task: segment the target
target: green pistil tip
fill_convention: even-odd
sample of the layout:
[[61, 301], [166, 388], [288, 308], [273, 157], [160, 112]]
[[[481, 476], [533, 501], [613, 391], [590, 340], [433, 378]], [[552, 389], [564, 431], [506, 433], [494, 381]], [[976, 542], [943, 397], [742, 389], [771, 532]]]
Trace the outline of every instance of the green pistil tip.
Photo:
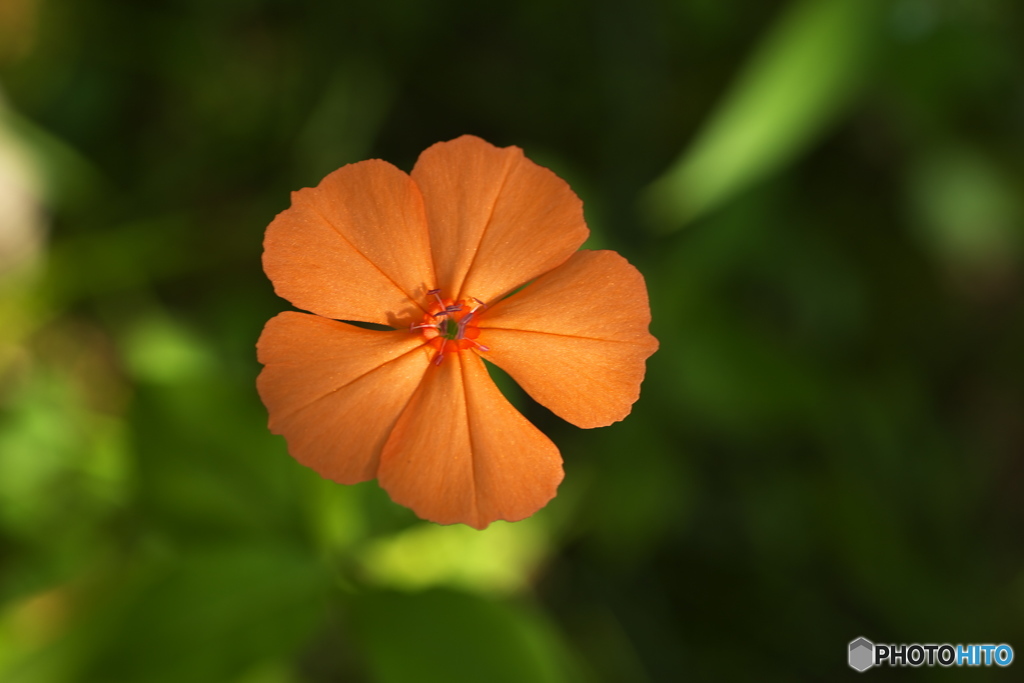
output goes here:
[[444, 328], [441, 333], [444, 338], [451, 340], [455, 340], [458, 338], [459, 326], [457, 322], [450, 318], [449, 318], [444, 321]]

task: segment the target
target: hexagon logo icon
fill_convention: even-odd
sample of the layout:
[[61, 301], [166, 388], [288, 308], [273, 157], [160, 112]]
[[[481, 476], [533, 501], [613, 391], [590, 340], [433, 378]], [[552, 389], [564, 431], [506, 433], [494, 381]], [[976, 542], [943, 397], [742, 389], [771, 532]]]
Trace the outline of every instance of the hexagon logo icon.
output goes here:
[[874, 665], [873, 656], [874, 644], [863, 637], [860, 637], [849, 643], [848, 663], [850, 667], [861, 673]]

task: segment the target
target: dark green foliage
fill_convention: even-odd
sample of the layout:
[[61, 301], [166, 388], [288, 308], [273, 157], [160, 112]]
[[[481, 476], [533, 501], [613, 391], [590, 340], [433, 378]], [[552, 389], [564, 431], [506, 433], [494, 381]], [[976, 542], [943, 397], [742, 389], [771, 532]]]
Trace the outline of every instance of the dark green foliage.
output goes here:
[[[24, 0], [0, 18], [0, 184], [28, 213], [0, 207], [0, 680], [13, 683], [260, 683], [525, 681], [832, 680], [847, 674], [846, 643], [861, 635], [877, 642], [1008, 643], [1024, 653], [1024, 495], [1024, 244], [1023, 5], [1016, 0], [868, 0], [564, 2], [360, 2]], [[345, 163], [381, 157], [407, 170], [426, 146], [465, 133], [514, 146], [568, 180], [585, 203], [594, 248], [618, 249], [646, 275], [660, 346], [631, 417], [608, 428], [584, 431], [563, 423], [491, 369], [514, 403], [561, 448], [568, 474], [558, 497], [536, 519], [484, 532], [423, 527], [372, 483], [339, 488], [290, 459], [255, 393], [255, 342], [265, 321], [289, 305], [276, 297], [259, 264], [263, 230], [297, 190]], [[905, 680], [946, 680], [964, 672], [924, 668], [869, 673]], [[978, 670], [974, 678], [1008, 680], [1014, 671]]]

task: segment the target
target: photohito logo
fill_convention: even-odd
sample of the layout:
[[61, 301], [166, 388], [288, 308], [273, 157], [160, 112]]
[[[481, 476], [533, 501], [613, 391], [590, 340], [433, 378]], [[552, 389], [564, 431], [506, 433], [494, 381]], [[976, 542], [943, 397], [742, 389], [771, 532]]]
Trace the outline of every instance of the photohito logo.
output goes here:
[[932, 666], [936, 664], [944, 667], [957, 666], [995, 666], [1005, 667], [1012, 663], [1014, 655], [1012, 647], [1006, 644], [971, 644], [967, 645], [935, 644], [875, 644], [863, 637], [859, 637], [849, 643], [848, 656], [848, 665], [859, 672], [884, 664], [891, 666]]

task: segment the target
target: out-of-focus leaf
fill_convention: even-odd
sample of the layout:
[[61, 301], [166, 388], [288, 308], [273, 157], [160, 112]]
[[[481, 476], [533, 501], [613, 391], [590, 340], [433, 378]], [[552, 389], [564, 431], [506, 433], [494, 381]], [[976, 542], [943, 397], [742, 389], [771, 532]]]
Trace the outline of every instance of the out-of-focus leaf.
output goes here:
[[543, 516], [539, 515], [515, 524], [499, 522], [483, 532], [459, 525], [445, 527], [432, 524], [420, 524], [389, 538], [378, 539], [362, 552], [362, 567], [376, 583], [401, 588], [419, 588], [446, 585], [484, 592], [504, 592], [523, 588], [544, 553], [547, 542]]
[[742, 74], [691, 145], [661, 178], [651, 186], [646, 199], [653, 224], [663, 230], [673, 230], [720, 204], [798, 155], [841, 113], [857, 91], [871, 59], [883, 3], [878, 0], [799, 0], [781, 17], [752, 56]]
[[85, 233], [66, 240], [51, 250], [48, 274], [47, 291], [57, 305], [63, 305], [81, 297], [115, 294], [144, 288], [156, 280], [176, 276], [202, 265], [203, 255], [191, 254], [181, 240], [188, 228], [188, 220], [182, 216], [163, 216], [134, 222], [105, 230]]
[[822, 398], [828, 394], [814, 361], [773, 341], [742, 322], [705, 310], [700, 321], [688, 333], [688, 338], [680, 344], [681, 352], [669, 359], [677, 375], [678, 399], [699, 412], [703, 420], [730, 430], [737, 436], [751, 429], [753, 434], [766, 424], [800, 420], [816, 414], [822, 407]]
[[313, 109], [298, 141], [296, 156], [304, 175], [314, 182], [343, 164], [355, 162], [366, 158], [379, 129], [392, 105], [395, 89], [386, 72], [372, 61], [338, 65], [331, 79], [325, 85], [319, 101]]
[[450, 683], [454, 681], [486, 681], [490, 683], [549, 683], [579, 680], [553, 626], [540, 616], [511, 604], [447, 590], [434, 590], [418, 594], [368, 593], [358, 596], [353, 602], [352, 627], [365, 644], [366, 662], [375, 683]]
[[120, 624], [107, 652], [94, 664], [95, 680], [124, 681], [204, 681], [217, 682], [261, 659], [287, 653], [299, 646], [314, 628], [321, 615], [320, 601], [326, 588], [326, 577], [314, 560], [282, 545], [221, 548], [192, 556], [163, 581], [148, 590]]
[[125, 336], [124, 352], [127, 363], [136, 378], [156, 383], [172, 384], [196, 378], [216, 371], [215, 362], [209, 349], [188, 328], [169, 316], [154, 313], [140, 319]]
[[942, 260], [955, 265], [984, 269], [1004, 262], [1024, 240], [1024, 235], [1019, 230], [1020, 204], [1010, 182], [991, 161], [978, 151], [966, 147], [934, 150], [912, 168], [910, 178], [910, 198], [916, 217], [922, 243]]
[[283, 544], [229, 546], [195, 551], [180, 560], [167, 558], [124, 576], [124, 583], [104, 589], [112, 594], [91, 611], [65, 637], [13, 669], [4, 680], [19, 683], [55, 683], [61, 681], [120, 683], [223, 683], [253, 670], [254, 664], [293, 656], [322, 618], [322, 602], [327, 586], [327, 575], [316, 560]]
[[[12, 602], [0, 610], [0, 679], [8, 683], [14, 683], [9, 674], [17, 668], [21, 662], [46, 647], [62, 634], [66, 627], [69, 614], [69, 592], [64, 586], [34, 594]], [[16, 679], [18, 683], [32, 683], [54, 678], [53, 671], [42, 672], [39, 667], [29, 667], [37, 672], [34, 677], [29, 676]]]
[[[105, 337], [92, 327], [68, 325], [41, 344], [47, 351], [30, 356], [35, 349], [24, 349], [23, 361], [9, 374], [0, 394], [0, 540], [0, 600], [28, 595], [58, 582], [66, 581], [99, 553], [107, 537], [106, 523], [131, 494], [129, 443], [124, 423], [109, 411], [117, 409], [124, 388], [111, 374], [104, 357]], [[20, 552], [7, 554], [6, 549], [16, 547]]]
[[279, 445], [262, 431], [263, 420], [256, 396], [238, 399], [234, 387], [219, 382], [213, 374], [210, 378], [192, 379], [173, 386], [147, 387], [140, 391], [132, 415], [138, 458], [138, 489], [141, 505], [170, 532], [196, 537], [300, 533], [301, 515], [296, 498], [303, 471], [279, 451]]
[[[687, 454], [680, 454], [680, 445], [655, 428], [652, 416], [657, 409], [653, 395], [649, 393], [634, 409], [628, 419], [600, 431], [582, 431], [566, 444], [566, 453], [586, 453], [586, 458], [571, 462], [572, 474], [591, 474], [592, 480], [585, 488], [584, 508], [576, 524], [585, 524], [588, 531], [587, 540], [592, 543], [602, 561], [620, 567], [638, 566], [649, 560], [664, 539], [688, 523], [695, 496]], [[650, 367], [660, 369], [661, 363], [659, 358]]]

